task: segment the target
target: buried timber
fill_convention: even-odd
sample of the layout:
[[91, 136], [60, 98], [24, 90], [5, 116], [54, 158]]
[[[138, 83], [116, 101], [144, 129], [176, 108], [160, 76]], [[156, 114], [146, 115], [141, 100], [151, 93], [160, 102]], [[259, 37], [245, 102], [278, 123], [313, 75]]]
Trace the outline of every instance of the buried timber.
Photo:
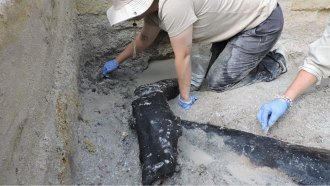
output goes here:
[[[164, 180], [171, 176], [176, 177], [176, 174], [186, 174], [187, 169], [182, 162], [178, 164], [178, 156], [180, 156], [180, 151], [184, 154], [182, 157], [186, 163], [191, 161], [199, 165], [197, 170], [188, 170], [193, 174], [197, 174], [197, 178], [192, 178], [190, 183], [201, 184], [225, 184], [237, 184], [241, 183], [250, 184], [264, 184], [271, 183], [286, 184], [290, 183], [318, 185], [323, 184], [330, 184], [330, 151], [310, 148], [291, 144], [270, 138], [236, 130], [222, 128], [206, 124], [200, 124], [183, 120], [175, 116], [167, 103], [167, 100], [174, 98], [178, 95], [178, 86], [175, 79], [173, 80], [165, 80], [142, 86], [135, 90], [135, 94], [139, 97], [132, 103], [133, 109], [133, 114], [135, 121], [132, 126], [137, 132], [140, 149], [140, 158], [142, 169], [142, 184], [151, 184], [158, 180], [164, 181], [165, 184], [178, 184], [178, 182], [188, 182], [181, 177], [177, 180]], [[186, 145], [178, 149], [178, 143], [179, 139], [182, 134], [183, 129], [185, 134], [182, 140], [186, 140]], [[212, 177], [212, 182], [203, 182], [205, 177]], [[227, 178], [237, 176], [236, 182]], [[190, 132], [199, 134], [189, 136]], [[201, 178], [202, 182], [198, 180], [198, 176]], [[204, 139], [197, 139], [204, 136]]]

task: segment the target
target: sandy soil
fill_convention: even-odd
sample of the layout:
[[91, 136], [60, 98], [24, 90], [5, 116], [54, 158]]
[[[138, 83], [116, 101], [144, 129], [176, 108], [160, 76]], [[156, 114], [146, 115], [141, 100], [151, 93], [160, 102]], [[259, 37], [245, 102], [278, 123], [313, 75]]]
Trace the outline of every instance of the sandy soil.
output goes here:
[[[75, 134], [77, 145], [77, 150], [74, 156], [74, 180], [76, 184], [141, 184], [141, 174], [138, 156], [139, 149], [135, 132], [128, 127], [131, 121], [131, 102], [134, 98], [133, 92], [137, 86], [144, 82], [158, 81], [166, 76], [156, 76], [159, 78], [149, 79], [147, 74], [141, 75], [142, 71], [146, 68], [145, 63], [130, 60], [126, 63], [108, 79], [98, 83], [90, 75], [99, 70], [104, 61], [114, 56], [121, 49], [113, 47], [111, 53], [87, 62], [82, 65], [80, 88], [83, 111]], [[283, 92], [294, 77], [308, 50], [308, 44], [316, 39], [321, 35], [328, 17], [328, 12], [296, 12], [290, 11], [292, 1], [286, 0], [279, 0], [285, 12], [285, 29], [279, 43], [285, 46], [289, 52], [288, 72], [271, 83], [260, 83], [221, 93], [212, 92], [205, 89], [193, 93], [200, 98], [190, 111], [184, 111], [177, 106], [177, 99], [168, 101], [174, 113], [183, 119], [193, 121], [217, 125], [263, 135], [260, 127], [256, 119], [256, 113], [260, 105], [264, 102]], [[164, 181], [165, 184], [232, 184], [289, 185], [294, 184], [285, 174], [266, 167], [258, 167], [252, 164], [246, 157], [235, 154], [223, 144], [223, 139], [215, 136], [210, 136], [199, 130], [184, 130], [183, 135], [179, 140], [179, 148], [178, 171], [170, 178]], [[276, 126], [271, 129], [270, 137], [296, 144], [330, 149], [330, 130], [329, 115], [327, 111], [330, 99], [329, 81], [325, 80], [321, 86], [314, 87], [295, 103], [290, 111]], [[101, 40], [91, 40], [92, 44], [100, 45]], [[149, 60], [148, 54], [142, 54], [147, 59]], [[168, 76], [168, 71], [164, 72]]]
[[77, 86], [77, 71], [79, 52], [79, 48], [76, 47], [74, 19], [76, 15], [74, 1], [56, 1], [40, 0], [26, 1], [0, 0], [0, 184], [60, 184], [72, 182], [68, 163], [70, 148], [70, 126], [74, 124], [79, 111], [79, 96]]

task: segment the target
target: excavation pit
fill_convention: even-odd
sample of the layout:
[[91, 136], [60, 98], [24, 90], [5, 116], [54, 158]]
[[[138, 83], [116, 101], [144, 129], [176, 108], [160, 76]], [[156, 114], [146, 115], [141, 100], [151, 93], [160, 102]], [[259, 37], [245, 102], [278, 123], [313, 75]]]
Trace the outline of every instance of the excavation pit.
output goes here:
[[[144, 52], [138, 54], [137, 58], [128, 60], [107, 79], [96, 81], [93, 75], [98, 72], [105, 62], [115, 57], [132, 39], [142, 26], [140, 21], [135, 28], [130, 21], [111, 28], [105, 13], [110, 4], [108, 0], [72, 0], [68, 1], [50, 0], [16, 1], [12, 0], [0, 0], [0, 171], [0, 184], [92, 184], [134, 185], [142, 183], [142, 175], [143, 167], [140, 160], [140, 151], [138, 133], [129, 126], [134, 124], [132, 102], [140, 98], [133, 93], [140, 85], [168, 78], [164, 76], [150, 81], [136, 79], [153, 66], [151, 61], [160, 60], [174, 60], [166, 32], [162, 32], [153, 46]], [[221, 93], [216, 93], [206, 90], [194, 92], [199, 98], [190, 111], [184, 111], [178, 106], [176, 95], [171, 99], [166, 98], [166, 104], [175, 117], [180, 119], [181, 136], [177, 133], [177, 164], [167, 172], [159, 178], [151, 179], [155, 183], [178, 184], [284, 184], [327, 183], [321, 167], [328, 164], [318, 164], [312, 153], [319, 153], [321, 159], [327, 157], [321, 153], [330, 151], [329, 103], [330, 83], [326, 78], [320, 86], [315, 86], [295, 102], [289, 113], [272, 128], [268, 136], [263, 135], [255, 116], [260, 104], [282, 93], [292, 80], [307, 54], [309, 44], [321, 35], [328, 20], [329, 11], [325, 9], [292, 11], [293, 0], [279, 0], [285, 14], [285, 27], [279, 43], [284, 45], [290, 50], [288, 72], [273, 82], [256, 84]], [[286, 160], [280, 156], [271, 157], [274, 161], [269, 162], [251, 152], [257, 152], [263, 155], [270, 145], [260, 144], [260, 140], [271, 142], [276, 145], [274, 156], [283, 147], [283, 154], [288, 162], [300, 157], [296, 162], [305, 162], [299, 167], [296, 163], [291, 163], [299, 173], [288, 169], [277, 159]], [[320, 170], [318, 182], [313, 179], [314, 170]], [[305, 180], [298, 176], [310, 173]], [[203, 47], [197, 45], [205, 56]]]

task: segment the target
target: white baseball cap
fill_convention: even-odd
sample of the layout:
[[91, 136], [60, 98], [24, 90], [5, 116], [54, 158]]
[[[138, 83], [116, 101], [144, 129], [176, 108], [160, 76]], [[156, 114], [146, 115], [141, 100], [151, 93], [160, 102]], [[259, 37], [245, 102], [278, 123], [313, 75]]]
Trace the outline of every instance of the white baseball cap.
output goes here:
[[112, 5], [107, 11], [107, 17], [109, 21], [111, 26], [118, 23], [128, 20], [132, 18], [140, 15], [147, 11], [153, 2], [153, 0], [112, 0]]

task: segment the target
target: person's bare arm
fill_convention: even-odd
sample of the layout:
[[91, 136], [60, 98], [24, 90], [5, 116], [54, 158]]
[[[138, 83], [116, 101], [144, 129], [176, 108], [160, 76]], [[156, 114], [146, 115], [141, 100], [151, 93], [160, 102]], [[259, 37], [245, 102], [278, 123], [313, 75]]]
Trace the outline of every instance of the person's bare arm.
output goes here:
[[310, 87], [314, 84], [316, 83], [317, 79], [314, 75], [303, 70], [301, 70], [297, 75], [295, 79], [288, 88], [284, 94], [284, 96], [289, 98], [292, 100], [296, 99], [297, 97], [303, 93]]
[[[160, 28], [154, 25], [149, 24], [145, 21], [141, 32], [136, 36], [135, 41], [135, 48], [136, 52], [140, 52], [144, 50], [146, 48], [151, 45], [157, 36], [160, 30]], [[131, 42], [125, 49], [124, 51], [119, 54], [116, 58], [119, 64], [120, 63], [124, 62], [127, 59], [133, 56], [134, 48], [134, 42]]]
[[189, 94], [190, 90], [191, 76], [191, 70], [190, 57], [192, 45], [192, 36], [193, 30], [192, 26], [191, 26], [178, 35], [170, 38], [172, 48], [174, 52], [175, 56], [175, 63], [177, 76], [179, 85], [180, 95], [183, 100], [188, 102], [190, 100], [190, 96]]

